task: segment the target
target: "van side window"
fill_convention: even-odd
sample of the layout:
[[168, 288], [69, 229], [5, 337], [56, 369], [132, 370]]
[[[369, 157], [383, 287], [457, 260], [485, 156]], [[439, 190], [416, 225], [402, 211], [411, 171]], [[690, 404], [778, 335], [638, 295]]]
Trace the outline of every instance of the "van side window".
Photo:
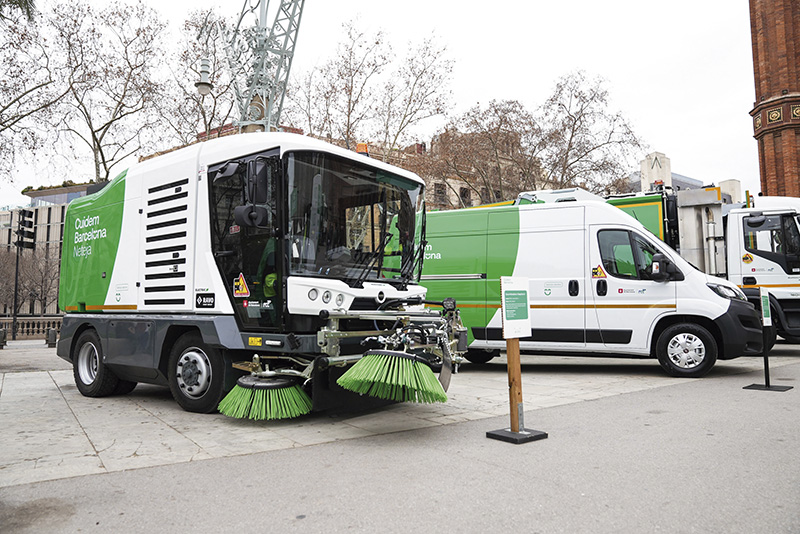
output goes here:
[[598, 234], [599, 247], [604, 269], [607, 273], [616, 277], [634, 279], [638, 278], [629, 233], [621, 230], [600, 230]]
[[622, 230], [600, 230], [598, 234], [598, 241], [604, 269], [608, 274], [620, 278], [648, 280], [652, 279], [652, 267], [653, 257], [658, 251], [655, 247], [642, 237], [637, 234]]

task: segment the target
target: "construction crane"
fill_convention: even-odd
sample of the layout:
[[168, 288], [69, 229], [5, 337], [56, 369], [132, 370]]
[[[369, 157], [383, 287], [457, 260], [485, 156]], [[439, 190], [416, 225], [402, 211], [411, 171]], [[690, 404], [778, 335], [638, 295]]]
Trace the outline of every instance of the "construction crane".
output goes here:
[[[225, 48], [239, 110], [239, 120], [235, 123], [242, 132], [279, 130], [279, 122], [298, 34], [300, 22], [305, 0], [281, 0], [272, 24], [268, 25], [269, 0], [246, 0], [236, 25], [232, 28], [225, 28]], [[201, 62], [201, 79], [196, 85], [201, 94], [206, 94], [211, 90], [209, 60], [204, 58]], [[244, 26], [245, 18], [257, 15], [257, 24], [253, 26]]]

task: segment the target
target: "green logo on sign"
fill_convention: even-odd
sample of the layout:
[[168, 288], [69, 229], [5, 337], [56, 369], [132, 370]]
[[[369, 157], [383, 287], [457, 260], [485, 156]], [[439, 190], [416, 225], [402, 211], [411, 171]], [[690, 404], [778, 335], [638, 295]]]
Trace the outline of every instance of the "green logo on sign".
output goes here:
[[505, 291], [505, 316], [506, 320], [526, 320], [528, 317], [528, 310], [527, 291], [521, 290], [516, 291]]

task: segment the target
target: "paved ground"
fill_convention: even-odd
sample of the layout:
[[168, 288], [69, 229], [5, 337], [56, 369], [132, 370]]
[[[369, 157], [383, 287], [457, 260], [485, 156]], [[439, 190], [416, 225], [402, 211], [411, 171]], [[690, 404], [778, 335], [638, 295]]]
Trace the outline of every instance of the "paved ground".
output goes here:
[[[0, 352], [0, 532], [147, 531], [244, 531], [431, 530], [435, 528], [470, 532], [499, 527], [545, 532], [800, 532], [799, 390], [784, 393], [743, 390], [744, 385], [763, 382], [763, 361], [759, 358], [721, 362], [702, 380], [669, 379], [654, 361], [640, 360], [523, 356], [523, 388], [527, 427], [549, 432], [549, 439], [517, 446], [486, 439], [485, 432], [508, 425], [508, 396], [504, 362], [465, 367], [453, 380], [446, 405], [396, 405], [363, 413], [316, 414], [291, 422], [253, 422], [182, 412], [163, 388], [141, 386], [125, 397], [87, 400], [76, 391], [68, 365], [40, 343], [18, 342]], [[800, 386], [800, 347], [780, 344], [770, 357], [772, 383]]]

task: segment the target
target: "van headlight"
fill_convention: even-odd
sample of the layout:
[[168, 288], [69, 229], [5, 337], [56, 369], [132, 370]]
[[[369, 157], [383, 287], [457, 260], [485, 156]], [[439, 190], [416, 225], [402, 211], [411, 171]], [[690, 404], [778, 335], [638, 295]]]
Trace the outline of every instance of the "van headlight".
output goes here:
[[725, 285], [709, 283], [706, 285], [713, 291], [721, 297], [733, 300], [738, 300], [747, 301], [745, 294], [737, 287], [732, 287]]

